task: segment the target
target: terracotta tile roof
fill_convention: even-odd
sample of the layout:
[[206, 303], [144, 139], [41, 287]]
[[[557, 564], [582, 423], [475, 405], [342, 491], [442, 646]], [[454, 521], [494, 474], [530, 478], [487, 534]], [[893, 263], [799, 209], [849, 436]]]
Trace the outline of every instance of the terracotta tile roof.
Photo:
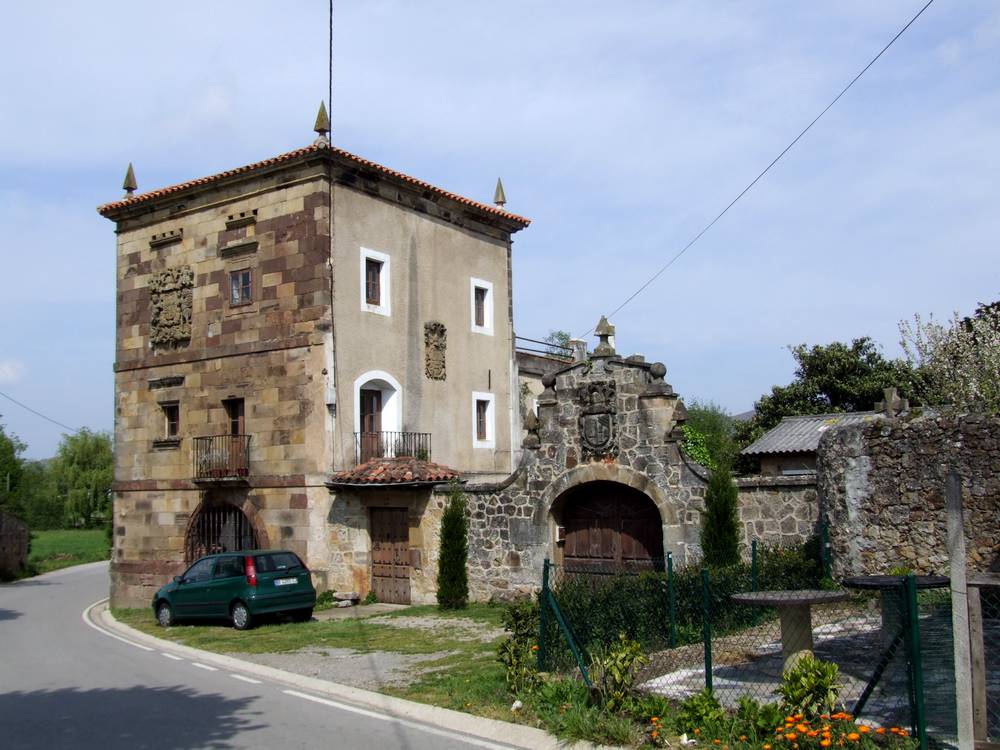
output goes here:
[[433, 484], [451, 481], [459, 477], [459, 472], [446, 466], [410, 457], [399, 457], [395, 458], [374, 458], [350, 470], [334, 474], [329, 483], [335, 485], [369, 485], [418, 484]]
[[188, 181], [175, 185], [135, 195], [125, 199], [98, 206], [98, 212], [105, 216], [117, 210], [137, 205], [148, 201], [195, 187], [212, 183], [223, 179], [291, 161], [308, 154], [327, 152], [332, 156], [341, 158], [363, 167], [375, 170], [387, 176], [401, 180], [462, 204], [519, 224], [523, 227], [530, 225], [530, 219], [512, 213], [495, 206], [476, 201], [442, 189], [418, 179], [363, 158], [331, 145], [315, 144], [267, 159], [213, 175]]

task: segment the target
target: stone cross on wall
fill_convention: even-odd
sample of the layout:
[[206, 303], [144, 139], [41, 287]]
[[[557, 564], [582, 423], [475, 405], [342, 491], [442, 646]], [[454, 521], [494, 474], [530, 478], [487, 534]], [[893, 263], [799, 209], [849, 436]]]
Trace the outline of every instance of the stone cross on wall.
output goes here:
[[876, 412], [883, 412], [886, 416], [890, 418], [909, 410], [909, 405], [908, 400], [899, 397], [896, 386], [883, 389], [884, 399], [873, 406]]

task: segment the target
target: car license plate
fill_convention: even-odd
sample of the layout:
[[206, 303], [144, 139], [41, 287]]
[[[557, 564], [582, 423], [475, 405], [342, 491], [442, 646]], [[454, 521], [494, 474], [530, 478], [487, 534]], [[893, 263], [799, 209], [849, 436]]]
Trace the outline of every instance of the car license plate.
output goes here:
[[298, 579], [293, 577], [294, 578], [286, 578], [276, 579], [273, 583], [277, 586], [290, 585], [298, 583]]

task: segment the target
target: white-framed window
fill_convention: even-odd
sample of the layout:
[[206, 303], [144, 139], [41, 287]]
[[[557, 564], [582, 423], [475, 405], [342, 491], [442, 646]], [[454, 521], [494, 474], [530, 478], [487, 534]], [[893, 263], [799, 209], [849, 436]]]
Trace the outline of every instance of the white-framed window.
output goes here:
[[494, 332], [493, 320], [494, 318], [493, 283], [481, 279], [470, 278], [470, 296], [471, 328], [473, 332], [492, 336]]
[[474, 448], [486, 448], [491, 449], [495, 447], [495, 393], [473, 392], [472, 397], [472, 435]]
[[360, 306], [361, 310], [388, 316], [391, 314], [391, 289], [390, 258], [388, 254], [362, 247], [360, 251]]

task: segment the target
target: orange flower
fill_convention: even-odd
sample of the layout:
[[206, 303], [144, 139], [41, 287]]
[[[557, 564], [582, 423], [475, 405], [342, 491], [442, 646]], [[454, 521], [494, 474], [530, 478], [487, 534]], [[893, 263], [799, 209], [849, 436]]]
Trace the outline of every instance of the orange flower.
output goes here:
[[659, 722], [659, 718], [655, 716], [654, 716], [652, 717], [651, 717], [650, 721], [655, 724], [655, 723]]
[[800, 721], [804, 718], [803, 714], [799, 713], [794, 715], [795, 720]]
[[762, 747], [763, 749], [764, 750], [772, 750], [772, 745], [768, 743], [764, 743]]
[[897, 727], [891, 727], [890, 730], [890, 732], [894, 734], [898, 734], [900, 731], [901, 730]]
[[533, 652], [537, 652], [539, 650], [539, 646], [538, 645], [534, 645], [530, 648]]
[[701, 731], [700, 728], [695, 728], [694, 730], [694, 734], [696, 735], [700, 735]]
[[859, 733], [866, 734], [870, 732], [870, 728], [869, 727], [865, 725], [861, 725], [858, 729]]
[[717, 738], [713, 740], [713, 744], [718, 745], [722, 744], [721, 743], [721, 740]]
[[898, 736], [904, 737], [908, 736], [908, 732], [904, 729], [900, 729], [898, 732]]
[[826, 720], [827, 720], [830, 718], [829, 714], [821, 714], [820, 718]]
[[883, 727], [878, 727], [875, 731], [877, 732], [876, 733], [880, 735], [884, 735], [886, 731], [887, 730]]
[[793, 733], [788, 733], [784, 735], [785, 739], [791, 742], [797, 739], [797, 734]]
[[828, 738], [824, 738], [819, 743], [821, 747], [826, 748], [830, 747], [832, 743], [830, 739]]
[[795, 727], [798, 732], [803, 733], [807, 732], [809, 731], [809, 727], [802, 723], [800, 723]]
[[856, 732], [852, 732], [847, 735], [847, 739], [852, 742], [857, 742], [860, 738], [860, 734]]
[[786, 716], [785, 718], [785, 722], [789, 724], [794, 724], [796, 720], [794, 716]]
[[657, 730], [653, 730], [651, 734], [652, 738], [656, 738], [660, 735], [659, 734]]
[[819, 731], [817, 730], [811, 730], [807, 732], [807, 736], [811, 738], [814, 738], [819, 735]]
[[746, 741], [747, 737], [746, 735], [741, 735], [738, 737], [739, 741]]

